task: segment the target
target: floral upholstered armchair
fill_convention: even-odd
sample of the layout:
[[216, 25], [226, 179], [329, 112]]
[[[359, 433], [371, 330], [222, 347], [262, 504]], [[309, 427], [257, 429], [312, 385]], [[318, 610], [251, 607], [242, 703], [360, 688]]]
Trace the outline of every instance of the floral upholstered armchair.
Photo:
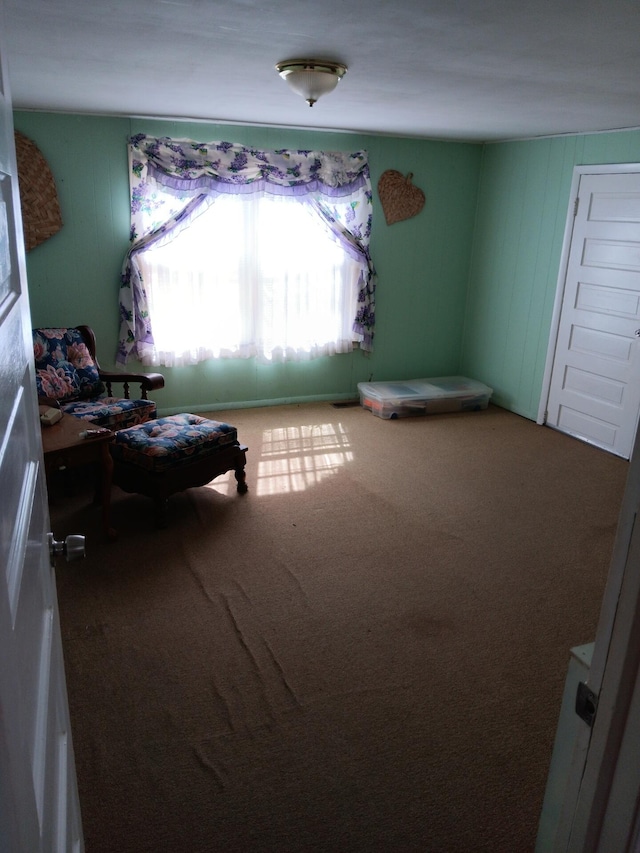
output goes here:
[[[148, 392], [165, 386], [163, 375], [156, 373], [141, 374], [103, 371], [96, 360], [96, 342], [93, 330], [84, 324], [73, 328], [33, 328], [33, 337], [37, 390], [40, 404], [59, 408], [64, 412], [101, 427], [106, 427], [115, 431], [156, 418], [156, 404], [148, 398]], [[131, 399], [129, 382], [140, 386], [140, 399]], [[112, 386], [115, 382], [123, 385], [122, 397], [112, 396]]]

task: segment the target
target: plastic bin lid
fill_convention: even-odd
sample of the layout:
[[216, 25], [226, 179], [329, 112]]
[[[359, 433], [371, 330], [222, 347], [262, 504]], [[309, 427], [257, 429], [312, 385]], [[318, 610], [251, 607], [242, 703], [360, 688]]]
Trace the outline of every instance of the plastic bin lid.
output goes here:
[[450, 376], [392, 382], [366, 382], [358, 383], [358, 389], [362, 394], [379, 399], [384, 399], [397, 401], [421, 398], [436, 399], [491, 395], [492, 389], [479, 381], [459, 376]]

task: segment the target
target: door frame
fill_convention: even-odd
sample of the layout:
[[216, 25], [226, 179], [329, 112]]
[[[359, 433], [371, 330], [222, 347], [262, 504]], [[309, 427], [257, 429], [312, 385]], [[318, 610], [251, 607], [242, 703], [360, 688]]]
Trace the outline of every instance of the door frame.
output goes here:
[[581, 165], [574, 166], [566, 219], [556, 291], [550, 329], [546, 360], [536, 424], [545, 425], [547, 417], [547, 410], [551, 386], [551, 380], [555, 358], [562, 309], [564, 298], [569, 259], [573, 237], [576, 207], [576, 200], [579, 194], [580, 181], [584, 175], [599, 175], [633, 173], [640, 173], [640, 162], [635, 163]]

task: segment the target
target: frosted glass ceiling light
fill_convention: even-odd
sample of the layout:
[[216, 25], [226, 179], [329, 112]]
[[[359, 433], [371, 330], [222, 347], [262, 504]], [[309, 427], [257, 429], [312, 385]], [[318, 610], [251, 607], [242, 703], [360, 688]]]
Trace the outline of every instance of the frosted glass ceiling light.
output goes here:
[[328, 61], [307, 59], [293, 59], [277, 63], [276, 69], [282, 78], [288, 83], [292, 90], [303, 97], [311, 108], [320, 97], [333, 91], [348, 69], [345, 65]]

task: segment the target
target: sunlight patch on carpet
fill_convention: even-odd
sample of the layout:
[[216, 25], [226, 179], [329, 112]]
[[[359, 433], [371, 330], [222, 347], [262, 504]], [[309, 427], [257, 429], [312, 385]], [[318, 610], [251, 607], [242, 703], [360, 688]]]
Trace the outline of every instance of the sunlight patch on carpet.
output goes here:
[[336, 474], [341, 467], [354, 459], [347, 431], [341, 423], [323, 423], [264, 430], [258, 468], [257, 495], [262, 496], [301, 492]]

